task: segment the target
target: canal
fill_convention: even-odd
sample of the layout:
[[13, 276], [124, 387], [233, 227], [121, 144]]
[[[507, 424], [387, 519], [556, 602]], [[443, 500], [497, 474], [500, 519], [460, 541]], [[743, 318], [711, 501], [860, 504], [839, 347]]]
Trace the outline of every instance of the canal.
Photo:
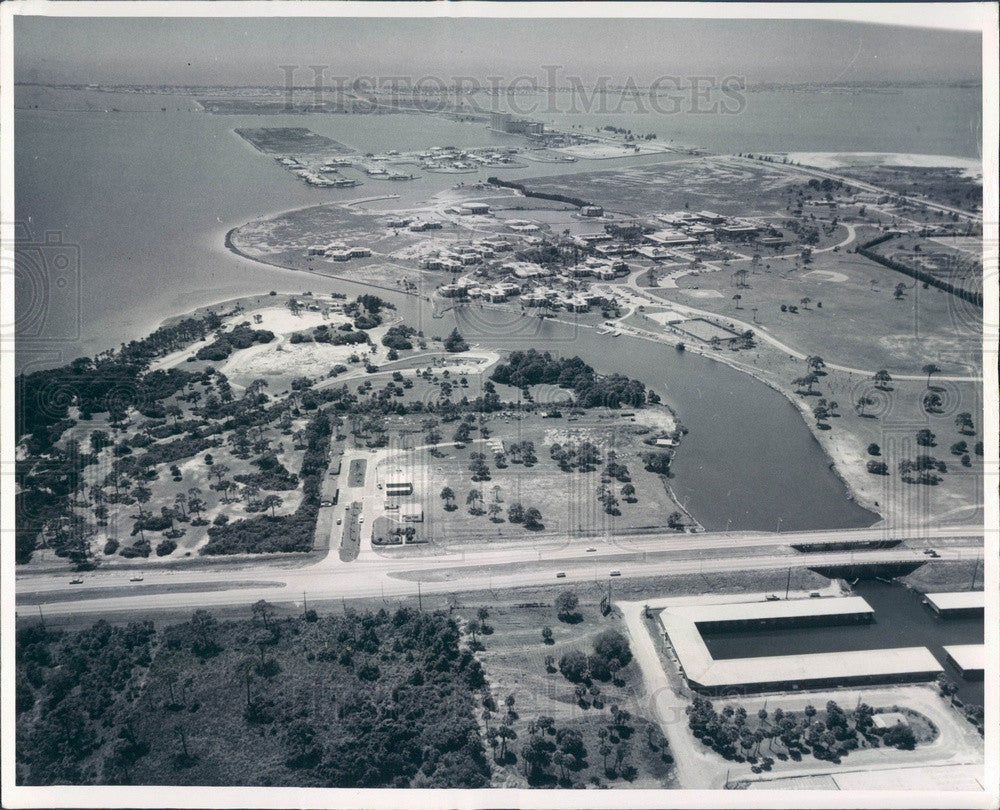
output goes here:
[[855, 594], [867, 600], [875, 612], [875, 621], [869, 624], [803, 628], [782, 628], [763, 630], [739, 630], [703, 632], [703, 637], [713, 657], [717, 659], [872, 650], [900, 647], [926, 646], [944, 667], [948, 675], [959, 687], [958, 696], [965, 702], [983, 706], [984, 681], [965, 681], [946, 660], [943, 646], [959, 644], [982, 644], [984, 639], [984, 621], [982, 616], [970, 618], [938, 618], [922, 603], [920, 595], [899, 585], [873, 580], [861, 580], [854, 588]]

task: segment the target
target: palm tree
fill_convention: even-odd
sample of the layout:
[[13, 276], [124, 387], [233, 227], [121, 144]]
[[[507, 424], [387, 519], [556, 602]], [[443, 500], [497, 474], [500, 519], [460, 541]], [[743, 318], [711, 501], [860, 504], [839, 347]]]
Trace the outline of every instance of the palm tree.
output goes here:
[[927, 363], [922, 368], [922, 372], [927, 375], [927, 387], [930, 388], [930, 379], [932, 375], [941, 371], [941, 370], [937, 365], [932, 363]]
[[735, 309], [740, 310], [740, 302], [743, 296], [738, 293], [733, 295], [733, 300], [735, 303]]
[[474, 506], [481, 500], [482, 494], [480, 490], [476, 488], [472, 488], [469, 492], [467, 496], [467, 505]]
[[446, 486], [441, 490], [440, 497], [446, 502], [446, 506], [450, 507], [453, 500], [454, 500], [455, 494], [451, 487]]

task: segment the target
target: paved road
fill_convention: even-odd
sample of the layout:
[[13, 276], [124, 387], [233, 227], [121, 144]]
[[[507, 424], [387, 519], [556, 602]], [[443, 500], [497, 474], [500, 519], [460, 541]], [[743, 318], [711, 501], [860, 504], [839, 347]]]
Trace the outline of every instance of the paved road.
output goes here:
[[[368, 548], [353, 562], [342, 562], [336, 546], [319, 562], [298, 568], [280, 567], [280, 563], [260, 564], [244, 561], [237, 565], [187, 571], [180, 569], [145, 574], [143, 583], [129, 583], [134, 570], [104, 570], [83, 576], [88, 598], [72, 599], [71, 575], [20, 575], [16, 584], [22, 607], [46, 599], [59, 599], [47, 605], [47, 613], [81, 613], [143, 609], [179, 609], [199, 605], [238, 605], [264, 598], [274, 602], [296, 601], [305, 590], [311, 600], [416, 595], [419, 583], [424, 593], [445, 593], [575, 582], [607, 581], [612, 569], [620, 572], [622, 578], [662, 575], [783, 569], [790, 566], [845, 565], [866, 562], [923, 562], [928, 559], [921, 547], [800, 554], [790, 549], [790, 544], [876, 540], [899, 536], [880, 528], [838, 532], [673, 534], [565, 541], [558, 538], [539, 540], [537, 544], [486, 550], [446, 551], [439, 555], [414, 558], [404, 555], [381, 556]], [[921, 530], [912, 537], [925, 542], [953, 541], [937, 547], [942, 559], [982, 558], [983, 527], [958, 526]], [[220, 586], [249, 579], [268, 581], [274, 585], [249, 588]], [[148, 585], [184, 587], [184, 592], [142, 593]], [[197, 583], [213, 590], [191, 592]]]

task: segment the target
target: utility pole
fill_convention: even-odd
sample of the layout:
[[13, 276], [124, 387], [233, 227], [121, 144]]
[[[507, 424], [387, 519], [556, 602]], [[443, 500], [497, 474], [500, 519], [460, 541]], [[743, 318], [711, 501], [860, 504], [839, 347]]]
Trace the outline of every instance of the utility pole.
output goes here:
[[304, 617], [307, 612], [308, 613], [306, 592], [304, 590], [303, 595], [303, 605]]
[[972, 577], [971, 589], [974, 589], [979, 565], [979, 560], [977, 556], [974, 562], [974, 569]]
[[786, 601], [789, 597], [790, 581], [792, 570], [790, 566], [788, 570], [788, 575], [786, 581], [786, 590], [785, 597]]
[[41, 604], [38, 605], [38, 610], [40, 618], [41, 624], [43, 631], [45, 628], [45, 621], [43, 613]]
[[421, 584], [418, 579], [418, 608], [422, 613], [422, 597]]

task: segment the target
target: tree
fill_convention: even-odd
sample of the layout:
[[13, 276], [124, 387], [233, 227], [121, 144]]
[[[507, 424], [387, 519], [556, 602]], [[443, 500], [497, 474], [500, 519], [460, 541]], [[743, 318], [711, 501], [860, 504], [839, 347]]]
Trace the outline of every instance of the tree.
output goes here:
[[974, 425], [971, 413], [967, 412], [962, 412], [956, 415], [955, 424], [958, 431], [964, 435], [974, 435], [975, 433]]
[[602, 632], [594, 642], [594, 652], [606, 660], [616, 659], [624, 665], [630, 661], [632, 656], [628, 640], [624, 635], [617, 631], [609, 629]]
[[141, 484], [140, 484], [133, 488], [131, 495], [136, 500], [139, 505], [140, 519], [144, 516], [142, 505], [149, 502], [152, 493], [149, 488]]
[[892, 380], [892, 378], [888, 371], [884, 370], [879, 370], [874, 374], [873, 379], [876, 383], [876, 387], [882, 390], [886, 390], [888, 385]]
[[895, 286], [893, 295], [896, 300], [900, 300], [904, 297], [905, 293], [906, 287], [905, 283], [899, 283]]
[[869, 405], [874, 404], [875, 400], [867, 395], [862, 395], [858, 397], [855, 406], [856, 410], [859, 416], [864, 416], [866, 407]]
[[554, 644], [553, 636], [552, 628], [548, 626], [544, 626], [541, 631], [544, 644]]
[[636, 490], [633, 484], [629, 483], [621, 487], [620, 493], [625, 500], [630, 503], [634, 502]]
[[928, 363], [923, 366], [921, 370], [927, 377], [927, 387], [930, 388], [930, 379], [933, 374], [940, 373], [941, 369], [937, 365], [933, 363]]
[[467, 505], [474, 508], [482, 498], [482, 494], [480, 490], [476, 488], [472, 488], [469, 492], [466, 499]]
[[274, 605], [263, 599], [254, 603], [252, 607], [252, 611], [254, 619], [260, 619], [266, 628], [270, 629], [269, 621], [274, 614]]
[[553, 756], [550, 752], [549, 745], [542, 736], [533, 735], [526, 745], [522, 748], [522, 756], [529, 769], [528, 776], [529, 780], [534, 781], [539, 779], [551, 765]]
[[555, 606], [557, 610], [557, 615], [560, 620], [567, 621], [578, 616], [577, 610], [579, 603], [579, 599], [575, 592], [570, 590], [564, 590], [555, 598]]
[[811, 393], [814, 384], [817, 382], [818, 378], [816, 374], [807, 374], [792, 381], [794, 385], [798, 386], [799, 388], [806, 387], [807, 392]]
[[559, 670], [567, 680], [576, 683], [583, 681], [587, 677], [588, 671], [588, 662], [586, 654], [579, 650], [572, 650], [561, 657], [558, 664]]
[[457, 353], [466, 351], [470, 348], [468, 344], [461, 336], [456, 327], [444, 341], [444, 347], [448, 352]]
[[524, 514], [524, 526], [529, 529], [534, 529], [541, 528], [542, 524], [542, 514], [537, 508], [531, 507], [526, 510]]
[[867, 450], [868, 454], [875, 456], [880, 456], [880, 446], [876, 443], [873, 442], [868, 445]]
[[515, 524], [523, 523], [525, 515], [525, 511], [523, 506], [518, 502], [514, 502], [508, 508], [508, 521]]
[[[806, 361], [807, 367], [811, 372], [816, 373], [822, 370], [825, 366], [825, 362], [821, 356], [807, 356]], [[802, 299], [803, 306], [805, 306], [809, 299]]]
[[441, 491], [440, 496], [445, 502], [447, 510], [453, 508], [453, 503], [455, 496], [455, 494], [451, 487], [445, 486]]
[[503, 511], [501, 506], [494, 502], [489, 504], [488, 511], [490, 518], [493, 522], [501, 522], [499, 516]]
[[928, 429], [922, 429], [916, 433], [916, 443], [921, 446], [931, 447], [935, 446], [935, 439], [936, 437], [934, 433]]
[[270, 508], [272, 518], [275, 518], [275, 508], [283, 504], [283, 499], [276, 494], [270, 494], [264, 498], [263, 502], [264, 508]]

